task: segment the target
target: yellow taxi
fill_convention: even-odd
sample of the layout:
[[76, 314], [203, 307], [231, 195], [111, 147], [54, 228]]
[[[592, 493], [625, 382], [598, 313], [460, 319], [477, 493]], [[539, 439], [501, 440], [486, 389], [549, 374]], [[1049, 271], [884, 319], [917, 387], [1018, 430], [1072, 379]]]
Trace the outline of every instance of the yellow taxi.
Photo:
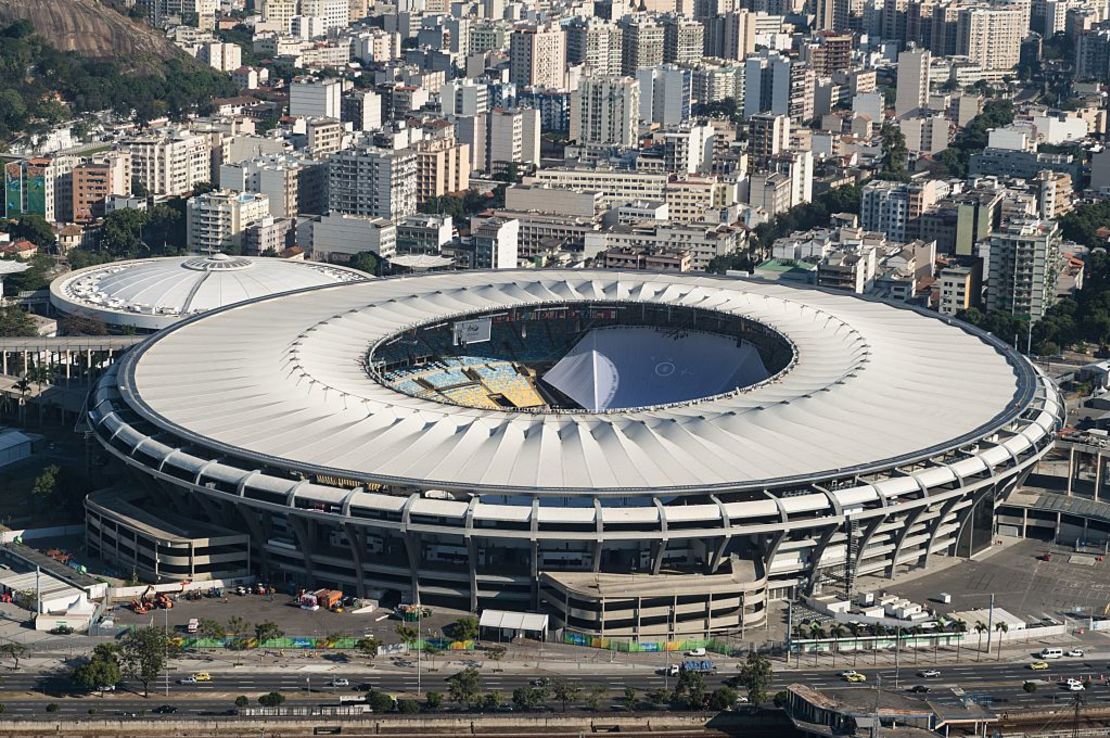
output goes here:
[[844, 677], [847, 682], [852, 683], [862, 683], [867, 681], [867, 677], [863, 674], [857, 672], [853, 672], [845, 675]]
[[200, 672], [193, 675], [194, 679], [198, 682], [211, 682], [213, 677], [207, 672]]
[[1049, 664], [1044, 661], [1037, 661], [1029, 664], [1029, 669], [1036, 671], [1046, 670], [1049, 669]]

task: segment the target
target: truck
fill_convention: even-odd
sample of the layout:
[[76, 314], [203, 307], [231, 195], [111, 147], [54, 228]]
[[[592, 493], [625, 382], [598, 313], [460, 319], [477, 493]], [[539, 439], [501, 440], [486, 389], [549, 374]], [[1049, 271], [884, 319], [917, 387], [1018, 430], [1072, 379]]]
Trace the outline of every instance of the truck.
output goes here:
[[684, 660], [681, 664], [681, 670], [697, 673], [711, 673], [716, 670], [716, 666], [713, 661], [705, 659], [693, 659], [689, 660]]

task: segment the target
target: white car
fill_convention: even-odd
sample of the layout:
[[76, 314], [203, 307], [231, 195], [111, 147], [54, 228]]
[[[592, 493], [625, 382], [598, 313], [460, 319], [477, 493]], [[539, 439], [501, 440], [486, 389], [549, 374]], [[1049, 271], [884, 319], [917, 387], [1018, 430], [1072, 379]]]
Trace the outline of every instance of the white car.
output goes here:
[[704, 657], [708, 654], [705, 648], [695, 648], [685, 652], [685, 655], [691, 657]]
[[195, 684], [199, 683], [196, 677], [190, 675], [177, 680], [177, 683], [181, 685]]
[[111, 692], [116, 691], [117, 687], [113, 684], [111, 685], [106, 685], [98, 687], [98, 691], [103, 692]]
[[1074, 679], [1068, 679], [1066, 683], [1067, 690], [1075, 692], [1078, 691], [1083, 691], [1085, 688], [1082, 682]]
[[857, 674], [858, 673], [854, 670], [841, 671], [840, 676], [843, 678], [847, 678]]
[[940, 671], [935, 669], [929, 669], [918, 672], [919, 676], [923, 678], [938, 678], [942, 675]]
[[1084, 657], [1085, 653], [1084, 649], [1080, 648], [1075, 648], [1066, 652], [1066, 656], [1071, 657]]
[[330, 681], [330, 686], [335, 687], [349, 687], [350, 683], [348, 679], [344, 678], [336, 678]]

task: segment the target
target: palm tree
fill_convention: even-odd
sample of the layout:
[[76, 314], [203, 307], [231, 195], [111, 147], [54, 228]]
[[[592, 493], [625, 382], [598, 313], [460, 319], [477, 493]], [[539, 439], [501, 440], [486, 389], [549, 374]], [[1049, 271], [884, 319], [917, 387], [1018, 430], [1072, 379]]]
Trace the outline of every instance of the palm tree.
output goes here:
[[853, 666], [856, 665], [858, 658], [859, 635], [862, 630], [862, 624], [854, 622], [849, 624], [849, 629], [853, 637]]
[[833, 666], [836, 667], [836, 660], [839, 650], [839, 640], [846, 632], [845, 626], [838, 622], [836, 622], [830, 626], [829, 633], [834, 640], [833, 662]]
[[977, 657], [976, 659], [977, 663], [981, 658], [982, 646], [982, 637], [984, 632], [988, 631], [988, 626], [979, 620], [975, 625], [974, 628], [978, 635]]
[[960, 649], [962, 641], [962, 635], [967, 632], [967, 625], [965, 621], [961, 620], [956, 620], [950, 624], [950, 629], [959, 636], [956, 641], [957, 659], [957, 663], [959, 663], [960, 657]]
[[[822, 639], [824, 635], [821, 625], [818, 621], [813, 621], [810, 627], [812, 637], [816, 641]], [[815, 641], [814, 646], [814, 655], [815, 659], [814, 664], [818, 664], [819, 650], [818, 645]]]
[[1001, 651], [1003, 638], [1002, 635], [1008, 632], [1008, 624], [1005, 622], [1000, 622], [995, 625], [995, 629], [999, 634], [998, 641], [997, 658], [1000, 662], [1001, 656]]

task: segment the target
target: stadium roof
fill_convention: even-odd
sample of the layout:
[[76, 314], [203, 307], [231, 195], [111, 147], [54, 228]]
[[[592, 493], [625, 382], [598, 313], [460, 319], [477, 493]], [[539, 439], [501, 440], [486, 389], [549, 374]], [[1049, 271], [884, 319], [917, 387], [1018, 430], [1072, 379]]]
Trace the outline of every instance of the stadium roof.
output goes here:
[[81, 315], [117, 325], [130, 325], [150, 329], [164, 328], [185, 317], [242, 301], [314, 286], [369, 279], [369, 275], [352, 269], [325, 264], [266, 257], [231, 256], [216, 254], [131, 260], [88, 267], [57, 277], [50, 286], [52, 304], [64, 313]]
[[[184, 321], [125, 356], [119, 388], [130, 405], [148, 420], [194, 443], [262, 465], [424, 488], [529, 494], [597, 494], [751, 488], [799, 483], [892, 467], [981, 440], [1020, 414], [1032, 399], [1037, 379], [1031, 366], [995, 339], [937, 315], [842, 293], [715, 277], [586, 270], [522, 270], [443, 273], [319, 288], [238, 305]], [[681, 404], [602, 413], [499, 411], [449, 405], [402, 394], [371, 379], [362, 365], [369, 345], [412, 327], [506, 307], [584, 301], [647, 302], [691, 306], [737, 314], [768, 324], [793, 341], [797, 361], [773, 380], [723, 396]]]

